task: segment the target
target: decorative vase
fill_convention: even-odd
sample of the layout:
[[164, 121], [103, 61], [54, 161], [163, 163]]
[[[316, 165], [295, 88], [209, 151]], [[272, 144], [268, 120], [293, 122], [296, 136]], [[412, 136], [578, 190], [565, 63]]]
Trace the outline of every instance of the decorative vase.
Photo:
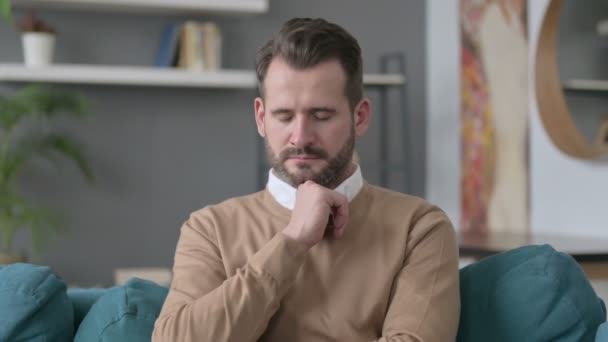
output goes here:
[[55, 43], [55, 36], [53, 33], [41, 32], [24, 32], [22, 35], [22, 40], [25, 66], [36, 67], [45, 66], [52, 63]]

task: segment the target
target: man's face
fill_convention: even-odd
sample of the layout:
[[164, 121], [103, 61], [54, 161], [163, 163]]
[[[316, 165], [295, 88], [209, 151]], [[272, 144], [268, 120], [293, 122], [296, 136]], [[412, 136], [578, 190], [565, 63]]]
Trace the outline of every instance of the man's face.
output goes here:
[[270, 63], [264, 82], [264, 100], [258, 98], [255, 103], [257, 130], [265, 139], [268, 156], [276, 175], [295, 187], [310, 179], [326, 187], [334, 188], [349, 175], [354, 147], [355, 135], [361, 135], [366, 130], [369, 118], [369, 102], [365, 99], [358, 104], [353, 117], [345, 92], [346, 76], [338, 60], [331, 60], [303, 70], [292, 69], [283, 59], [277, 57]]

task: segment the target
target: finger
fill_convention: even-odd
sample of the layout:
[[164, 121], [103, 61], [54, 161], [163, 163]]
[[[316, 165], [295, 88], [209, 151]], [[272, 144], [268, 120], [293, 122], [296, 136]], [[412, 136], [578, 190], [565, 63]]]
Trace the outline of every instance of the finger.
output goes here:
[[347, 223], [349, 215], [349, 207], [347, 198], [343, 195], [336, 192], [332, 192], [331, 199], [333, 203], [330, 204], [334, 212], [333, 219], [335, 227], [337, 231], [343, 230]]
[[343, 226], [339, 227], [334, 227], [333, 232], [332, 230], [333, 236], [333, 237], [338, 239], [342, 237], [344, 234], [345, 229], [346, 225], [345, 223]]

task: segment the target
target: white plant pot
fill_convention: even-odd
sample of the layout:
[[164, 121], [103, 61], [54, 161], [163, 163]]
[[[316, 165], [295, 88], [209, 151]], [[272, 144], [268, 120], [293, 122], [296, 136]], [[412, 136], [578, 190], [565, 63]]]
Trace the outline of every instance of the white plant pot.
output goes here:
[[55, 35], [51, 33], [39, 32], [24, 32], [22, 35], [22, 39], [25, 65], [33, 67], [45, 66], [52, 63], [55, 43]]

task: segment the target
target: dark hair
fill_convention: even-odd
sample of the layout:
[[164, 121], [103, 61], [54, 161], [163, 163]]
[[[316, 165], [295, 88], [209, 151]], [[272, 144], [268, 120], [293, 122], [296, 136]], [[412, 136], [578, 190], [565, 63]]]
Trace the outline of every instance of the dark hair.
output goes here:
[[264, 97], [264, 88], [263, 83], [269, 66], [274, 57], [280, 56], [292, 67], [298, 69], [305, 69], [332, 59], [338, 59], [346, 75], [346, 86], [345, 92], [352, 111], [363, 96], [362, 64], [361, 49], [356, 39], [344, 29], [338, 25], [322, 19], [300, 18], [295, 18], [286, 22], [275, 37], [259, 49], [256, 58], [256, 71], [260, 95]]

